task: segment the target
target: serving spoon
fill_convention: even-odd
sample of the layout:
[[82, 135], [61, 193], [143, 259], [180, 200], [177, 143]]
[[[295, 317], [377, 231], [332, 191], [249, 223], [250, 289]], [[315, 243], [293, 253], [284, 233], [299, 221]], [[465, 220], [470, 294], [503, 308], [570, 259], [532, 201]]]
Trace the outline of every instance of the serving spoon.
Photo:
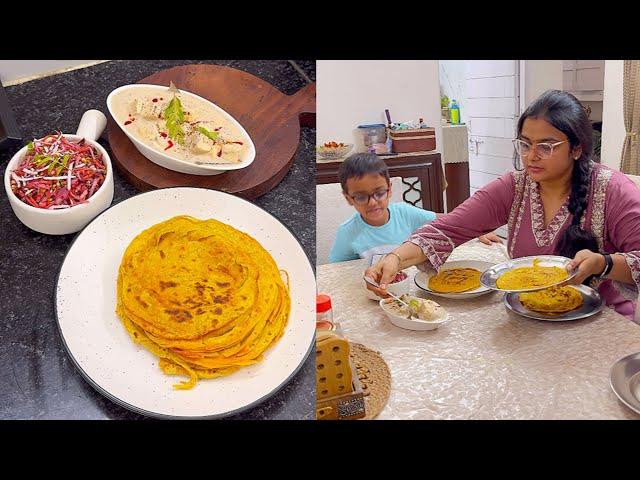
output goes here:
[[[388, 291], [387, 292], [390, 296], [408, 308], [410, 312], [410, 316], [413, 317], [419, 318], [417, 310], [392, 293]], [[377, 288], [380, 288], [380, 285], [371, 278], [367, 276], [363, 276], [365, 282]]]

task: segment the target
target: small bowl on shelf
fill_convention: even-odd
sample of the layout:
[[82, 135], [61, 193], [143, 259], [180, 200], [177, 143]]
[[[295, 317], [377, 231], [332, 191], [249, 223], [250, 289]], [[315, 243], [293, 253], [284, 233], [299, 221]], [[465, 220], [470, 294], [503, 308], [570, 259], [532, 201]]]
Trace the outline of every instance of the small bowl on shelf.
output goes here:
[[334, 160], [346, 157], [350, 153], [353, 148], [354, 144], [348, 144], [332, 142], [328, 142], [315, 148], [320, 158], [327, 160]]

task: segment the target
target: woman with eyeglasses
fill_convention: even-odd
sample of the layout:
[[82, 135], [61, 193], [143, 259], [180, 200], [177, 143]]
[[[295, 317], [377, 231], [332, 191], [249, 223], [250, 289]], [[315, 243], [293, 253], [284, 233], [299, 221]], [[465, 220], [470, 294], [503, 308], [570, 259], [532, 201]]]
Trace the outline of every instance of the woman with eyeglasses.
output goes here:
[[[561, 255], [572, 259], [570, 267], [578, 267], [578, 273], [570, 282], [574, 284], [585, 282], [598, 289], [608, 305], [620, 313], [640, 323], [640, 308], [636, 308], [640, 281], [640, 190], [624, 174], [592, 161], [593, 146], [592, 127], [585, 109], [573, 95], [562, 91], [550, 90], [541, 95], [523, 113], [518, 122], [514, 162], [515, 169], [490, 183], [450, 213], [414, 231], [403, 244], [365, 272], [384, 286], [400, 270], [416, 264], [421, 270], [429, 267], [440, 269], [455, 247], [471, 239], [508, 224], [508, 251], [511, 258], [540, 255]], [[367, 287], [384, 296], [386, 290]]]

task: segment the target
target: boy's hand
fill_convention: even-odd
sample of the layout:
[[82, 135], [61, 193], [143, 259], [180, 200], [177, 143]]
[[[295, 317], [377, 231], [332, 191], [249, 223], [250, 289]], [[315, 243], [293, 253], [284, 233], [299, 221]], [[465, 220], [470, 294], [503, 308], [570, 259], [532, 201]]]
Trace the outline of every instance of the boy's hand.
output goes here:
[[481, 242], [487, 245], [491, 245], [493, 243], [491, 242], [499, 243], [503, 243], [501, 238], [494, 233], [493, 232], [485, 235], [483, 235], [477, 238], [481, 241]]

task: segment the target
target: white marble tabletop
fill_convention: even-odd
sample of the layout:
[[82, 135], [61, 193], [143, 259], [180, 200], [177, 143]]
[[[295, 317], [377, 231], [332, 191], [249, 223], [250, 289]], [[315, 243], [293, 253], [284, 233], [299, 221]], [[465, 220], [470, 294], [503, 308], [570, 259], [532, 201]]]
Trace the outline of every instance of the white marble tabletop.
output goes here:
[[[506, 309], [501, 292], [494, 292], [470, 300], [458, 300], [429, 296], [413, 285], [410, 293], [437, 301], [449, 312], [451, 321], [436, 330], [420, 332], [401, 329], [391, 324], [376, 302], [366, 297], [362, 275], [366, 267], [363, 259], [335, 264], [320, 265], [317, 270], [318, 292], [329, 294], [332, 299], [334, 320], [340, 324], [344, 334], [349, 340], [379, 351], [391, 369], [392, 387], [389, 402], [378, 418], [383, 419], [636, 419], [640, 417], [617, 399], [609, 384], [609, 369], [616, 360], [640, 350], [640, 327], [609, 308], [591, 318], [566, 322], [550, 322], [524, 318]], [[485, 246], [475, 240], [456, 249], [449, 260], [472, 259], [499, 262], [504, 260], [502, 251], [495, 246]], [[418, 270], [413, 267], [408, 270], [412, 275]]]

